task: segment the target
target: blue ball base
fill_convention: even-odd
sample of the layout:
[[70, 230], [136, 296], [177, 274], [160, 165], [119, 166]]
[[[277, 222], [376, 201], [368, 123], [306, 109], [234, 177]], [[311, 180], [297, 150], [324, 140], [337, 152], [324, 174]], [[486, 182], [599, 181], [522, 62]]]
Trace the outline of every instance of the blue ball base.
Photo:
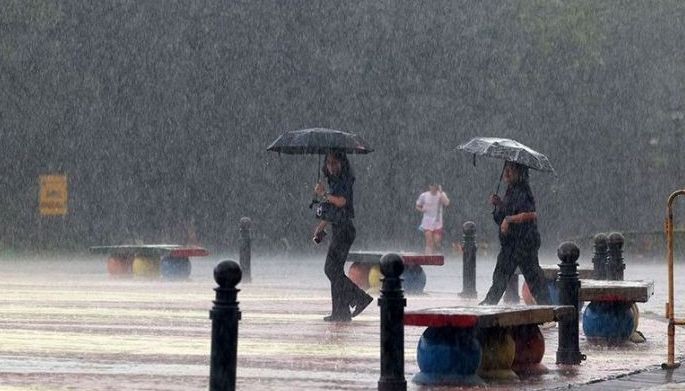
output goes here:
[[632, 333], [634, 326], [633, 314], [631, 310], [632, 303], [620, 302], [591, 302], [585, 309], [583, 313], [583, 332], [588, 339], [597, 342], [605, 341], [611, 343], [627, 341]]
[[462, 329], [447, 327], [428, 327], [419, 340], [417, 351], [417, 362], [421, 372], [413, 378], [414, 382], [420, 384], [436, 384], [469, 385], [482, 384], [482, 379], [475, 374], [481, 363], [482, 350], [474, 329]]
[[168, 279], [173, 280], [186, 279], [190, 276], [191, 270], [191, 266], [190, 262], [188, 258], [177, 258], [169, 256], [166, 256], [162, 258], [160, 266], [160, 273], [163, 279]]
[[403, 287], [407, 293], [422, 293], [425, 287], [426, 283], [426, 275], [423, 269], [420, 265], [411, 265], [406, 267], [401, 277], [403, 278]]

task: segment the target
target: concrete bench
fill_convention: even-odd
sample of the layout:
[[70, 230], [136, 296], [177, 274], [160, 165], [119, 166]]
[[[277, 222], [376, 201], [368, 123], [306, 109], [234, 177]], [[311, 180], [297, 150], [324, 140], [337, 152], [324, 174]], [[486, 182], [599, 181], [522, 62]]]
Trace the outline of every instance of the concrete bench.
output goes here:
[[146, 245], [129, 245], [95, 246], [90, 247], [89, 252], [97, 254], [108, 254], [107, 269], [111, 276], [128, 276], [132, 275], [146, 277], [163, 277], [169, 279], [184, 279], [189, 277], [191, 270], [190, 257], [203, 257], [209, 255], [208, 251], [202, 247], [170, 244], [150, 244]]
[[639, 319], [639, 312], [636, 302], [647, 302], [654, 292], [654, 281], [616, 281], [583, 279], [580, 281], [579, 300], [590, 302], [583, 311], [583, 331], [587, 339], [592, 342], [599, 342], [620, 343], [629, 339], [635, 342], [643, 342], [634, 339]]
[[[510, 280], [502, 300], [506, 303], [518, 304], [522, 298], [526, 304], [535, 304], [535, 301], [525, 281], [521, 288], [521, 294], [519, 297], [519, 277], [522, 273], [518, 267]], [[553, 304], [559, 304], [559, 294], [556, 285], [556, 281], [558, 276], [559, 268], [558, 264], [540, 264], [547, 282], [549, 294]], [[593, 277], [594, 269], [578, 266], [579, 279], [589, 279]]]
[[[346, 262], [351, 263], [347, 273], [348, 277], [356, 284], [363, 289], [374, 288], [380, 287], [380, 258], [390, 252], [376, 251], [357, 251], [349, 253]], [[403, 286], [407, 292], [416, 293], [423, 292], [426, 282], [426, 276], [422, 266], [429, 266], [427, 265], [439, 266], [444, 264], [444, 255], [429, 255], [418, 253], [404, 252], [400, 252], [405, 268], [402, 278], [404, 279]]]
[[430, 385], [452, 385], [467, 386], [484, 384], [483, 379], [518, 379], [518, 374], [546, 373], [547, 369], [541, 363], [544, 353], [544, 338], [538, 326], [543, 323], [574, 319], [576, 315], [574, 306], [509, 306], [446, 307], [425, 309], [405, 312], [404, 324], [408, 326], [427, 326], [419, 341], [417, 351], [417, 359], [420, 371], [413, 379], [414, 383]]

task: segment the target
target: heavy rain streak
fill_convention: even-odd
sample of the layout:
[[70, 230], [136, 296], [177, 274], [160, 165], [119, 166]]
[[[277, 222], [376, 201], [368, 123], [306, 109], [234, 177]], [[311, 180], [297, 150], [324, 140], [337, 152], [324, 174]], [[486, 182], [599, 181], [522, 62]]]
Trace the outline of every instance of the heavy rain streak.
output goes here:
[[[558, 245], [569, 240], [580, 246], [580, 267], [592, 268], [594, 235], [622, 233], [626, 280], [653, 279], [655, 295], [640, 307], [647, 316], [662, 317], [667, 298], [667, 246], [664, 232], [669, 194], [685, 186], [685, 49], [685, 3], [675, 0], [644, 2], [514, 0], [509, 2], [269, 2], [179, 1], [111, 2], [3, 0], [0, 4], [0, 282], [0, 383], [18, 387], [104, 389], [125, 383], [129, 389], [207, 389], [214, 266], [221, 260], [241, 258], [241, 217], [250, 218], [251, 282], [244, 279], [239, 299], [243, 316], [238, 354], [238, 384], [245, 389], [278, 389], [278, 380], [299, 378], [282, 389], [332, 389], [327, 378], [353, 387], [375, 387], [378, 376], [378, 307], [375, 302], [351, 324], [376, 321], [359, 333], [373, 338], [363, 348], [326, 327], [321, 318], [330, 311], [331, 294], [324, 264], [332, 232], [317, 245], [311, 241], [318, 221], [311, 205], [317, 180], [325, 183], [325, 154], [266, 151], [285, 132], [313, 128], [335, 129], [361, 136], [374, 152], [347, 154], [354, 177], [354, 251], [425, 252], [426, 245], [417, 198], [436, 184], [450, 197], [442, 210], [442, 242], [434, 250], [444, 256], [444, 266], [426, 266], [426, 291], [447, 300], [461, 290], [464, 223], [472, 220], [476, 229], [478, 302], [490, 287], [500, 243], [489, 197], [496, 192], [504, 198], [503, 159], [475, 155], [457, 147], [476, 137], [509, 138], [545, 155], [554, 170], [529, 169], [540, 238], [540, 264], [558, 264]], [[105, 263], [110, 255], [134, 256], [106, 248], [89, 252], [92, 246], [140, 246], [163, 244], [208, 250], [190, 254], [189, 278], [171, 283], [144, 269], [142, 276], [113, 277]], [[345, 346], [364, 361], [365, 370], [356, 381], [354, 359], [331, 362], [309, 383], [300, 379], [299, 356], [320, 354], [316, 342]], [[275, 334], [248, 325], [269, 321], [295, 331], [300, 321], [311, 326], [300, 347], [278, 346], [283, 365], [268, 363], [261, 373], [260, 358], [274, 352], [266, 341]], [[676, 282], [685, 247], [685, 202], [673, 203]], [[413, 349], [406, 353], [408, 380], [418, 371]], [[407, 348], [414, 349], [422, 330], [409, 327]], [[271, 296], [294, 297], [294, 307], [268, 302]], [[177, 254], [166, 248], [150, 250], [157, 256]], [[662, 362], [667, 355], [661, 347], [651, 352]], [[264, 313], [288, 314], [282, 323]], [[675, 302], [676, 310], [685, 311], [685, 300]], [[429, 297], [421, 295], [422, 305], [432, 306]]]

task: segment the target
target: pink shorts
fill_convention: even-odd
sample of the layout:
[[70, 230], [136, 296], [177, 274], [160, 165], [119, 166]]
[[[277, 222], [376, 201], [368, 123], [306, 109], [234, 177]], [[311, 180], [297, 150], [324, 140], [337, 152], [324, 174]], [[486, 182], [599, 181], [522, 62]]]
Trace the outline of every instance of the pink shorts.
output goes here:
[[443, 228], [438, 228], [440, 229], [430, 230], [424, 230], [424, 232], [429, 232], [434, 234], [435, 235], [442, 236], [443, 234]]

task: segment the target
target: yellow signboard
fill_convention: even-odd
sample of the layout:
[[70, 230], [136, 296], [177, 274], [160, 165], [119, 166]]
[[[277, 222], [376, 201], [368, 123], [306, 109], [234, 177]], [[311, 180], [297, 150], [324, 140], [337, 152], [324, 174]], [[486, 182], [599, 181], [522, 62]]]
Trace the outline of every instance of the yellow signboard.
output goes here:
[[68, 191], [66, 175], [42, 175], [39, 177], [40, 185], [39, 204], [40, 214], [44, 216], [61, 216], [66, 215], [67, 211]]

